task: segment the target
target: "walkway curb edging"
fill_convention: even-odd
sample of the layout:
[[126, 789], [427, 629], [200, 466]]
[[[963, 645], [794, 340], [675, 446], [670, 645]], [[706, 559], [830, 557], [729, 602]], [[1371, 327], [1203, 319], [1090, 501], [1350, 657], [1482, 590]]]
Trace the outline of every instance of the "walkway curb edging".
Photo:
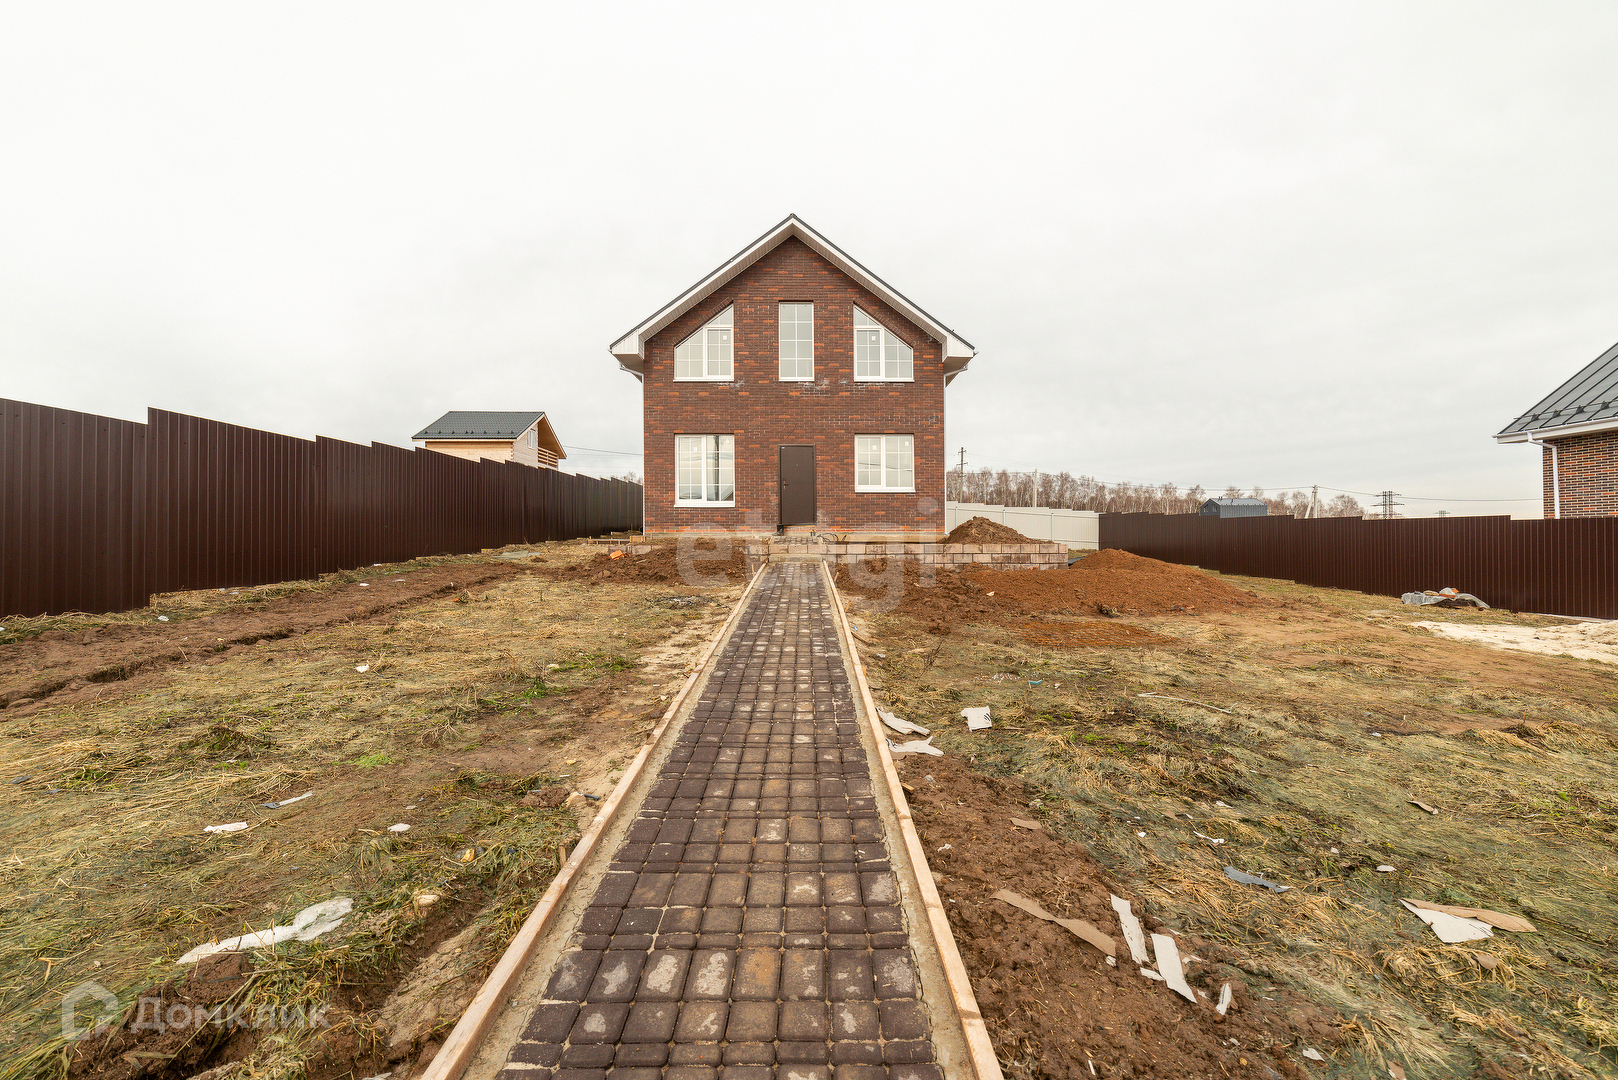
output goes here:
[[540, 938], [549, 930], [568, 892], [594, 854], [598, 844], [638, 781], [673, 721], [701, 679], [717, 649], [728, 638], [762, 575], [755, 572], [724, 623], [716, 631], [680, 690], [558, 872], [456, 1024], [443, 1045], [419, 1080], [457, 1080], [476, 1057], [499, 1009], [504, 1006], [515, 989]]
[[889, 749], [887, 735], [881, 724], [843, 604], [827, 562], [820, 563], [828, 591], [837, 601], [832, 607], [851, 664], [884, 777], [926, 914], [934, 947], [941, 961], [977, 1080], [1004, 1080], [1002, 1073], [933, 877]]

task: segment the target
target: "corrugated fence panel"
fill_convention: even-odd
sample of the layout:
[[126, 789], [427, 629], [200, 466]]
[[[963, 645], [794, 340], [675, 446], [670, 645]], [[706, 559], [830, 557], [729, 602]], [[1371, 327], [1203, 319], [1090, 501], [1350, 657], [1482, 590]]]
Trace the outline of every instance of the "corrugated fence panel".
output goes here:
[[1296, 520], [1286, 517], [1220, 519], [1195, 515], [1107, 514], [1100, 518], [1100, 546], [1228, 573], [1293, 580], [1308, 585], [1342, 588], [1389, 596], [1453, 586], [1506, 609], [1618, 620], [1618, 517], [1536, 520], [1493, 517], [1377, 520], [1345, 519]]
[[30, 616], [73, 611], [112, 611], [143, 607], [154, 592], [264, 584], [431, 554], [463, 553], [515, 543], [565, 539], [642, 527], [643, 494], [640, 485], [378, 444], [366, 446], [329, 439], [306, 440], [155, 409], [142, 424], [0, 398], [0, 614]]

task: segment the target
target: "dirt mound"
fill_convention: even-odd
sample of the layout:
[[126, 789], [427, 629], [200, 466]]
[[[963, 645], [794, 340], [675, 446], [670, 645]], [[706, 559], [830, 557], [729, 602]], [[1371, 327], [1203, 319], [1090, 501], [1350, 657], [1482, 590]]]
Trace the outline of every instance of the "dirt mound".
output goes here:
[[535, 572], [552, 579], [593, 584], [612, 583], [687, 584], [695, 587], [746, 583], [749, 577], [745, 543], [730, 541], [723, 547], [716, 540], [698, 540], [693, 543], [658, 545], [643, 554], [603, 552], [572, 566], [542, 568]]
[[958, 526], [946, 536], [942, 542], [946, 544], [1026, 544], [1039, 542], [1024, 536], [1010, 527], [981, 516], [975, 516]]
[[1178, 640], [1123, 622], [1106, 619], [1084, 619], [1076, 621], [1030, 621], [1018, 627], [1019, 635], [1031, 644], [1054, 648], [1131, 648], [1173, 646], [1181, 644]]
[[1106, 550], [1081, 558], [1068, 569], [1044, 571], [969, 571], [962, 576], [970, 584], [1017, 603], [1027, 613], [1057, 612], [1148, 615], [1187, 614], [1232, 611], [1264, 604], [1254, 593], [1236, 588], [1201, 571], [1116, 550]]
[[[957, 755], [897, 763], [913, 791], [909, 803], [989, 1033], [1003, 1061], [1014, 1057], [1027, 1063], [1017, 1075], [1041, 1077], [1165, 1077], [1300, 1078], [1305, 1075], [1282, 1049], [1294, 1041], [1329, 1052], [1342, 1038], [1336, 1019], [1283, 987], [1274, 987], [1239, 967], [1243, 955], [1185, 932], [1178, 937], [1180, 952], [1202, 958], [1188, 964], [1187, 980], [1207, 1001], [1193, 1007], [1157, 982], [1142, 978], [1129, 956], [1109, 894], [1125, 896], [1150, 931], [1167, 933], [1145, 898], [1112, 878], [1082, 847], [1044, 831], [1011, 826], [1012, 816], [1029, 817], [1031, 792], [1015, 781], [990, 780], [971, 772]], [[1122, 952], [1116, 967], [1105, 966], [1101, 953], [1065, 930], [992, 898], [1002, 888], [1030, 897], [1061, 917], [1086, 919], [1113, 937]], [[1224, 1017], [1208, 1007], [1228, 981], [1236, 1006]]]
[[896, 611], [926, 622], [930, 632], [939, 635], [951, 633], [955, 624], [990, 619], [1001, 612], [992, 599], [985, 596], [982, 590], [967, 584], [957, 572], [940, 568], [928, 572], [916, 560], [877, 558], [853, 564], [838, 564], [834, 576], [836, 586], [840, 592], [866, 600], [870, 609], [878, 611]]

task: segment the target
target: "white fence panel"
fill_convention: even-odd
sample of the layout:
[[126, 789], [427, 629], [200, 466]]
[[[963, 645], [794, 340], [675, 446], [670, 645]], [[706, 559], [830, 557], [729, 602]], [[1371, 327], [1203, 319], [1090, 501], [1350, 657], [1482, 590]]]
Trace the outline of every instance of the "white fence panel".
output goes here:
[[1033, 507], [1008, 507], [1002, 505], [946, 502], [946, 532], [975, 516], [981, 516], [1009, 526], [1031, 539], [1066, 543], [1070, 548], [1097, 549], [1099, 545], [1099, 514], [1095, 512]]

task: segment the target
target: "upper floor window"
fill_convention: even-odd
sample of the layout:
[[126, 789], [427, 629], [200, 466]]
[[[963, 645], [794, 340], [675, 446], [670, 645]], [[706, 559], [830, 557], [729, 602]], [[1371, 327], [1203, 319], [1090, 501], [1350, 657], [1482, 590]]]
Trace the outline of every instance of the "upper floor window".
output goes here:
[[727, 308], [675, 348], [675, 380], [706, 380], [727, 381], [732, 379], [733, 363], [733, 306]]
[[779, 308], [779, 378], [784, 381], [813, 380], [814, 374], [813, 303], [780, 303]]
[[536, 430], [531, 428], [527, 433], [527, 446], [530, 448], [537, 448], [537, 434]]
[[863, 311], [855, 306], [854, 311], [855, 343], [855, 380], [880, 380], [913, 381], [913, 351], [909, 346]]

